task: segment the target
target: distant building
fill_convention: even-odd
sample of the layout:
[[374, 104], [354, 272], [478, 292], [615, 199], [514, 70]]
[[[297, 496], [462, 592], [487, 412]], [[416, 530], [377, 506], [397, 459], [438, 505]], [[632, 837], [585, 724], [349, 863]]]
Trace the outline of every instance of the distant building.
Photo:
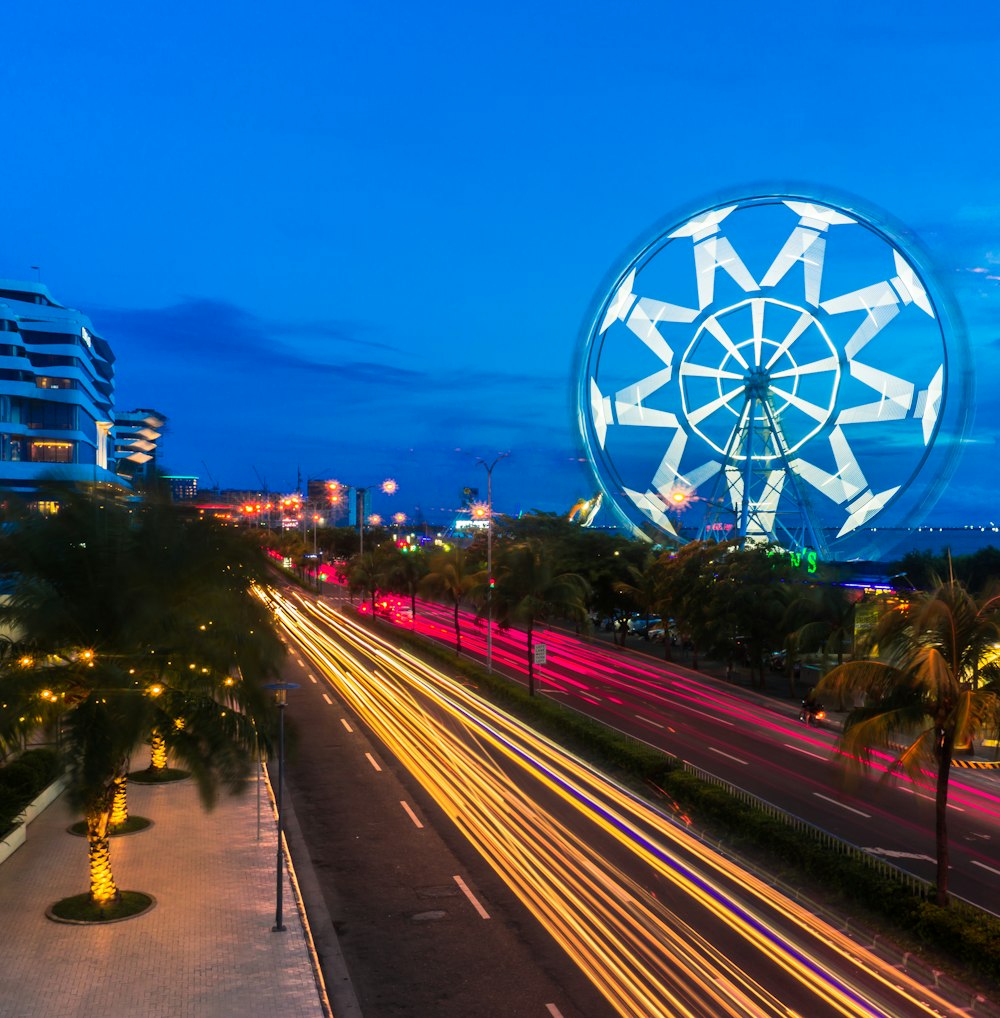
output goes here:
[[166, 415], [148, 408], [115, 412], [114, 440], [118, 474], [132, 483], [148, 480], [157, 470], [158, 445], [167, 421]]
[[[306, 497], [315, 512], [325, 519], [329, 526], [356, 525], [356, 489], [344, 485], [334, 480], [308, 479], [307, 484]], [[370, 496], [368, 496], [368, 504], [370, 509]]]
[[113, 442], [114, 354], [86, 315], [58, 303], [42, 283], [0, 280], [0, 489], [31, 495], [45, 483], [93, 484], [108, 483], [120, 489], [124, 486], [116, 474]]
[[193, 475], [164, 475], [163, 479], [170, 491], [172, 501], [176, 503], [192, 502], [198, 498], [198, 477]]

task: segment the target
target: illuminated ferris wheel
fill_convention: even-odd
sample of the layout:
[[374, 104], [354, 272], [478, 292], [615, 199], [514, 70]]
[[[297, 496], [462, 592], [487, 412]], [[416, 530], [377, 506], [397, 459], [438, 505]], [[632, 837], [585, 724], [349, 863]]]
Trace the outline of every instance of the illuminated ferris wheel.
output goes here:
[[766, 194], [711, 205], [659, 228], [609, 278], [585, 323], [577, 408], [585, 451], [608, 502], [632, 531], [680, 539], [677, 507], [684, 506], [685, 532], [820, 551], [848, 551], [876, 526], [901, 526], [925, 512], [949, 477], [971, 407], [971, 371], [960, 325], [912, 242], [882, 214], [862, 213], [854, 202], [838, 204], [804, 195]]

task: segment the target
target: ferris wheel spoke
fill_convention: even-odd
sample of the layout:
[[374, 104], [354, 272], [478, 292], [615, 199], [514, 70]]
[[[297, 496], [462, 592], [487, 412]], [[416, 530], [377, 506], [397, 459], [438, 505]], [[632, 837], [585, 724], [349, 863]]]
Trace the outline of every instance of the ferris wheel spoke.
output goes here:
[[713, 379], [740, 380], [744, 379], [744, 373], [725, 370], [715, 366], [698, 364], [687, 360], [681, 366], [679, 370], [680, 375], [686, 377], [705, 377]]
[[700, 424], [703, 420], [723, 407], [727, 406], [735, 400], [745, 395], [745, 386], [740, 386], [728, 394], [724, 394], [688, 414], [688, 420], [694, 425]]
[[750, 365], [717, 318], [709, 318], [705, 324], [705, 328], [723, 347], [729, 355], [735, 359], [744, 369], [750, 370]]
[[772, 392], [811, 418], [817, 421], [824, 421], [829, 415], [829, 408], [820, 406], [798, 396], [794, 392], [772, 385]]
[[788, 332], [769, 359], [765, 366], [769, 371], [787, 352], [796, 341], [815, 320], [810, 312], [803, 310]]
[[780, 371], [770, 373], [770, 379], [780, 379], [824, 372], [836, 371], [839, 366], [839, 358], [832, 356], [799, 365]]
[[765, 304], [763, 299], [758, 298], [751, 300], [752, 334], [754, 354], [754, 364], [759, 365], [762, 359], [761, 354], [763, 339]]

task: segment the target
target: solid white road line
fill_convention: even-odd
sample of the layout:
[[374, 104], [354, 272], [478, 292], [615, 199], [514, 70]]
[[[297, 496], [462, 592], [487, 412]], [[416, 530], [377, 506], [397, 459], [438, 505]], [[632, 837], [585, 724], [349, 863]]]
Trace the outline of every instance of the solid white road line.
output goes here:
[[416, 827], [422, 829], [424, 825], [422, 823], [417, 817], [409, 805], [406, 801], [401, 800], [400, 803]]
[[803, 754], [825, 762], [829, 761], [828, 757], [803, 749], [797, 745], [786, 743], [785, 746]]
[[365, 755], [373, 767], [377, 772], [381, 772], [382, 769], [374, 758], [371, 753], [366, 753]]
[[324, 692], [322, 695], [325, 702], [329, 705], [333, 705], [332, 699]]
[[813, 792], [814, 795], [824, 800], [863, 817], [870, 819], [871, 815], [849, 806], [829, 797], [817, 792]]
[[976, 860], [971, 860], [972, 864], [984, 869], [996, 875], [1000, 875], [1000, 870], [980, 862]]
[[342, 724], [349, 733], [353, 733], [353, 729], [351, 727], [349, 723], [346, 719], [342, 718], [341, 721]]
[[645, 723], [652, 725], [661, 729], [665, 727], [663, 724], [658, 723], [640, 715], [634, 715], [637, 719]]
[[490, 918], [489, 914], [472, 893], [464, 881], [459, 875], [455, 875], [454, 879], [460, 888], [482, 918], [486, 919]]
[[742, 759], [722, 751], [714, 747], [708, 747], [710, 751], [714, 752], [718, 754], [742, 765], [748, 765], [748, 761]]

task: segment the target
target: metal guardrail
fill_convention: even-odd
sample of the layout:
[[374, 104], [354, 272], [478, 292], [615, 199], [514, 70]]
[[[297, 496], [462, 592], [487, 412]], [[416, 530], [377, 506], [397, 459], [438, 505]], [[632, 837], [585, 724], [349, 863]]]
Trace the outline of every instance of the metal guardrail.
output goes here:
[[[721, 788], [738, 800], [795, 829], [814, 838], [828, 849], [857, 860], [877, 872], [881, 876], [905, 887], [915, 894], [928, 898], [934, 897], [935, 885], [810, 822], [799, 817], [722, 778], [663, 749], [619, 730], [618, 734], [636, 745], [651, 748], [674, 761], [686, 771], [701, 780]], [[584, 717], [590, 717], [586, 713], [560, 700], [560, 705]], [[972, 907], [985, 911], [982, 907], [969, 902]]]
[[877, 872], [880, 876], [904, 886], [912, 893], [930, 898], [936, 889], [933, 883], [923, 879], [808, 821], [804, 820], [769, 802], [693, 764], [675, 757], [685, 771], [704, 781], [722, 788], [735, 798], [800, 832], [808, 835], [830, 850], [857, 860]]

